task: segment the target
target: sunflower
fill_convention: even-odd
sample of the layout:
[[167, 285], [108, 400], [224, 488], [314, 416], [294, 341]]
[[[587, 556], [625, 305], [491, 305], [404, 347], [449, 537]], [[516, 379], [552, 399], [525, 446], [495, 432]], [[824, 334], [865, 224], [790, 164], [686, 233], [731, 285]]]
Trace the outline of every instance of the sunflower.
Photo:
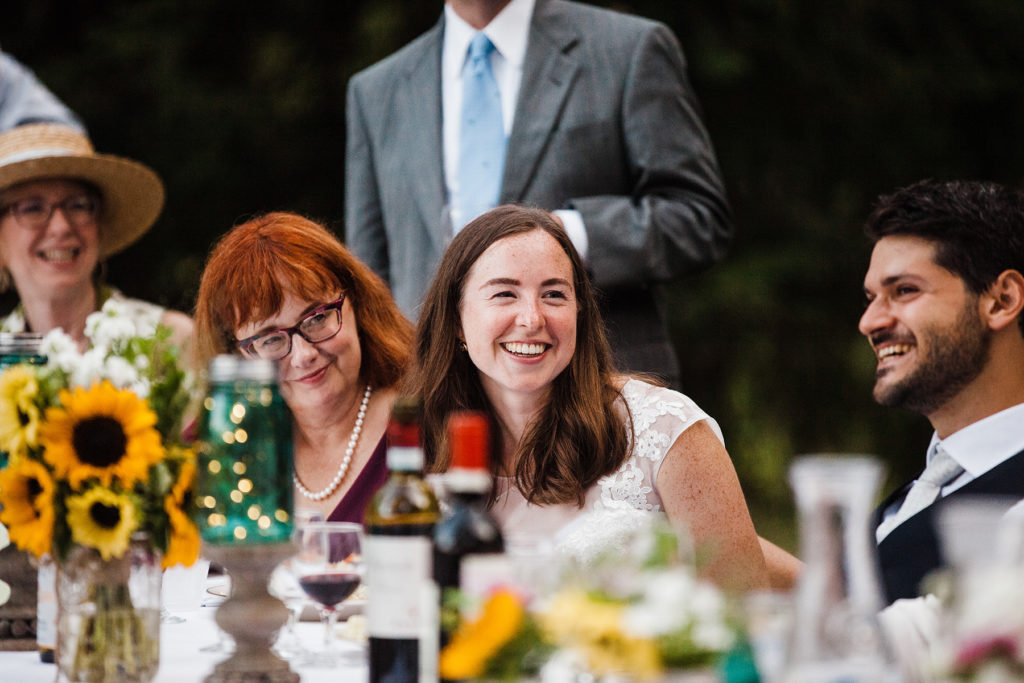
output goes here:
[[97, 477], [104, 486], [109, 486], [115, 477], [127, 488], [147, 477], [149, 467], [163, 458], [160, 434], [154, 427], [158, 418], [143, 399], [139, 399], [131, 390], [119, 390], [105, 381], [88, 389], [60, 390], [60, 401], [63, 407], [49, 408], [46, 413], [46, 419], [40, 430], [40, 440], [45, 449], [44, 457], [54, 468], [56, 476], [67, 478], [73, 489], [77, 490], [83, 481], [91, 477]]
[[0, 449], [10, 454], [21, 455], [29, 448], [37, 445], [39, 425], [39, 410], [34, 401], [38, 393], [38, 384], [34, 372], [26, 367], [17, 364], [0, 374]]
[[[171, 534], [167, 549], [162, 561], [162, 567], [167, 568], [177, 564], [191, 566], [199, 555], [200, 540], [198, 530], [186, 513], [191, 505], [193, 483], [195, 479], [196, 469], [194, 459], [187, 459], [182, 462], [178, 478], [169, 494], [165, 496], [164, 507], [170, 522]], [[186, 451], [189, 455], [192, 451]]]
[[39, 556], [49, 551], [52, 543], [54, 518], [53, 505], [54, 482], [47, 468], [40, 462], [23, 457], [0, 472], [0, 521], [8, 526], [11, 539], [19, 548]]
[[138, 518], [136, 512], [136, 506], [129, 495], [99, 486], [93, 486], [81, 494], [70, 496], [67, 501], [68, 513], [67, 518], [73, 542], [98, 550], [104, 560], [122, 556], [128, 547], [132, 532], [138, 527]]

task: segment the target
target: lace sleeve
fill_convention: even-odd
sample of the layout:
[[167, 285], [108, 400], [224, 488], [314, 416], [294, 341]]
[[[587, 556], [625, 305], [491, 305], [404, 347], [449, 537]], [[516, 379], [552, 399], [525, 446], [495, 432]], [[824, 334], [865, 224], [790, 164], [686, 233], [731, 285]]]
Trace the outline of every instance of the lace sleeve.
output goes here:
[[661, 500], [656, 489], [657, 476], [662, 462], [670, 447], [684, 431], [701, 420], [706, 420], [721, 441], [722, 435], [719, 425], [688, 397], [678, 392], [631, 379], [624, 385], [622, 393], [633, 420], [634, 441], [631, 455], [618, 471], [601, 479], [602, 494], [601, 500], [605, 508], [619, 509], [630, 507], [636, 509], [661, 510]]
[[601, 553], [610, 550], [614, 553], [638, 524], [645, 523], [651, 513], [662, 513], [663, 505], [656, 487], [657, 474], [668, 450], [684, 431], [701, 420], [706, 420], [721, 440], [721, 432], [717, 424], [689, 398], [677, 392], [648, 384], [638, 380], [629, 380], [622, 389], [622, 394], [633, 420], [635, 441], [630, 457], [614, 472], [601, 478], [588, 495], [588, 503], [585, 510], [571, 513], [570, 520], [554, 536], [554, 544], [559, 551], [587, 564]]

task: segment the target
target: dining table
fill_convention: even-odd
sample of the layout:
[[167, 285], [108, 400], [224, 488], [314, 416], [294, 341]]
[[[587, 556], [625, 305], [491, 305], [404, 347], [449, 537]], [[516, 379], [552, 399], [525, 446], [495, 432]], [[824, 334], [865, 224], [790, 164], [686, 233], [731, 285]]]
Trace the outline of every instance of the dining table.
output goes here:
[[[222, 644], [229, 641], [228, 637], [222, 635], [215, 621], [216, 608], [224, 600], [222, 587], [227, 577], [210, 575], [207, 594], [198, 610], [174, 613], [160, 625], [160, 664], [153, 683], [199, 683], [213, 672], [216, 665], [230, 656]], [[345, 656], [340, 666], [328, 667], [304, 665], [297, 657], [288, 662], [304, 683], [358, 683], [369, 679], [365, 655], [365, 645], [339, 637], [333, 645]], [[43, 663], [36, 651], [20, 652], [0, 651], [0, 680], [21, 683], [51, 683], [57, 680], [57, 668], [55, 664]], [[303, 645], [313, 651], [323, 646], [324, 626], [318, 622], [301, 620], [295, 624], [296, 634]]]

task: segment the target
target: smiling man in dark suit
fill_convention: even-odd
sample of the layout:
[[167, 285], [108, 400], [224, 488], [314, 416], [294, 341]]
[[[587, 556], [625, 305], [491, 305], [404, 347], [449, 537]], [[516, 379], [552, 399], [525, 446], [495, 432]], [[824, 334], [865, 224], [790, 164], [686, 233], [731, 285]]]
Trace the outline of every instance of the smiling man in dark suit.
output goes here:
[[[654, 372], [678, 384], [678, 370], [653, 287], [707, 267], [723, 257], [732, 235], [731, 218], [714, 154], [687, 77], [684, 58], [672, 32], [661, 23], [564, 0], [448, 0], [439, 24], [401, 50], [351, 78], [347, 100], [346, 243], [388, 282], [402, 310], [413, 319], [442, 253], [455, 230], [481, 211], [497, 203], [517, 202], [557, 211], [603, 295], [603, 312], [616, 357], [623, 369]], [[492, 96], [496, 135], [471, 128], [492, 116], [468, 112], [467, 68], [478, 33], [486, 36], [482, 73]], [[481, 152], [491, 142], [460, 147], [466, 140], [493, 140], [494, 151]], [[470, 164], [480, 172], [464, 173]]]
[[982, 493], [1024, 499], [1024, 255], [1024, 194], [998, 185], [972, 182], [921, 182], [883, 198], [866, 225], [874, 245], [870, 266], [863, 282], [868, 305], [860, 321], [860, 331], [868, 338], [878, 358], [874, 396], [880, 404], [905, 408], [926, 416], [935, 430], [922, 474], [881, 503], [876, 513], [876, 536], [884, 586], [889, 601], [917, 596], [924, 576], [945, 564], [935, 528], [935, 511], [951, 496]]

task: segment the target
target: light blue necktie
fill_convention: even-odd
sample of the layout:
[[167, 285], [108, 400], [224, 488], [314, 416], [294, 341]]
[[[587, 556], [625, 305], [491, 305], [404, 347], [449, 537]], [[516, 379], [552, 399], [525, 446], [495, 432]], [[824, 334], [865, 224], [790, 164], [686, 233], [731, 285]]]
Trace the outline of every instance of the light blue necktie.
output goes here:
[[506, 140], [503, 127], [500, 94], [490, 64], [490, 53], [496, 48], [483, 32], [476, 34], [470, 43], [468, 57], [463, 68], [463, 99], [460, 138], [457, 209], [459, 214], [455, 219], [455, 229], [459, 229], [475, 217], [498, 204], [505, 158]]

